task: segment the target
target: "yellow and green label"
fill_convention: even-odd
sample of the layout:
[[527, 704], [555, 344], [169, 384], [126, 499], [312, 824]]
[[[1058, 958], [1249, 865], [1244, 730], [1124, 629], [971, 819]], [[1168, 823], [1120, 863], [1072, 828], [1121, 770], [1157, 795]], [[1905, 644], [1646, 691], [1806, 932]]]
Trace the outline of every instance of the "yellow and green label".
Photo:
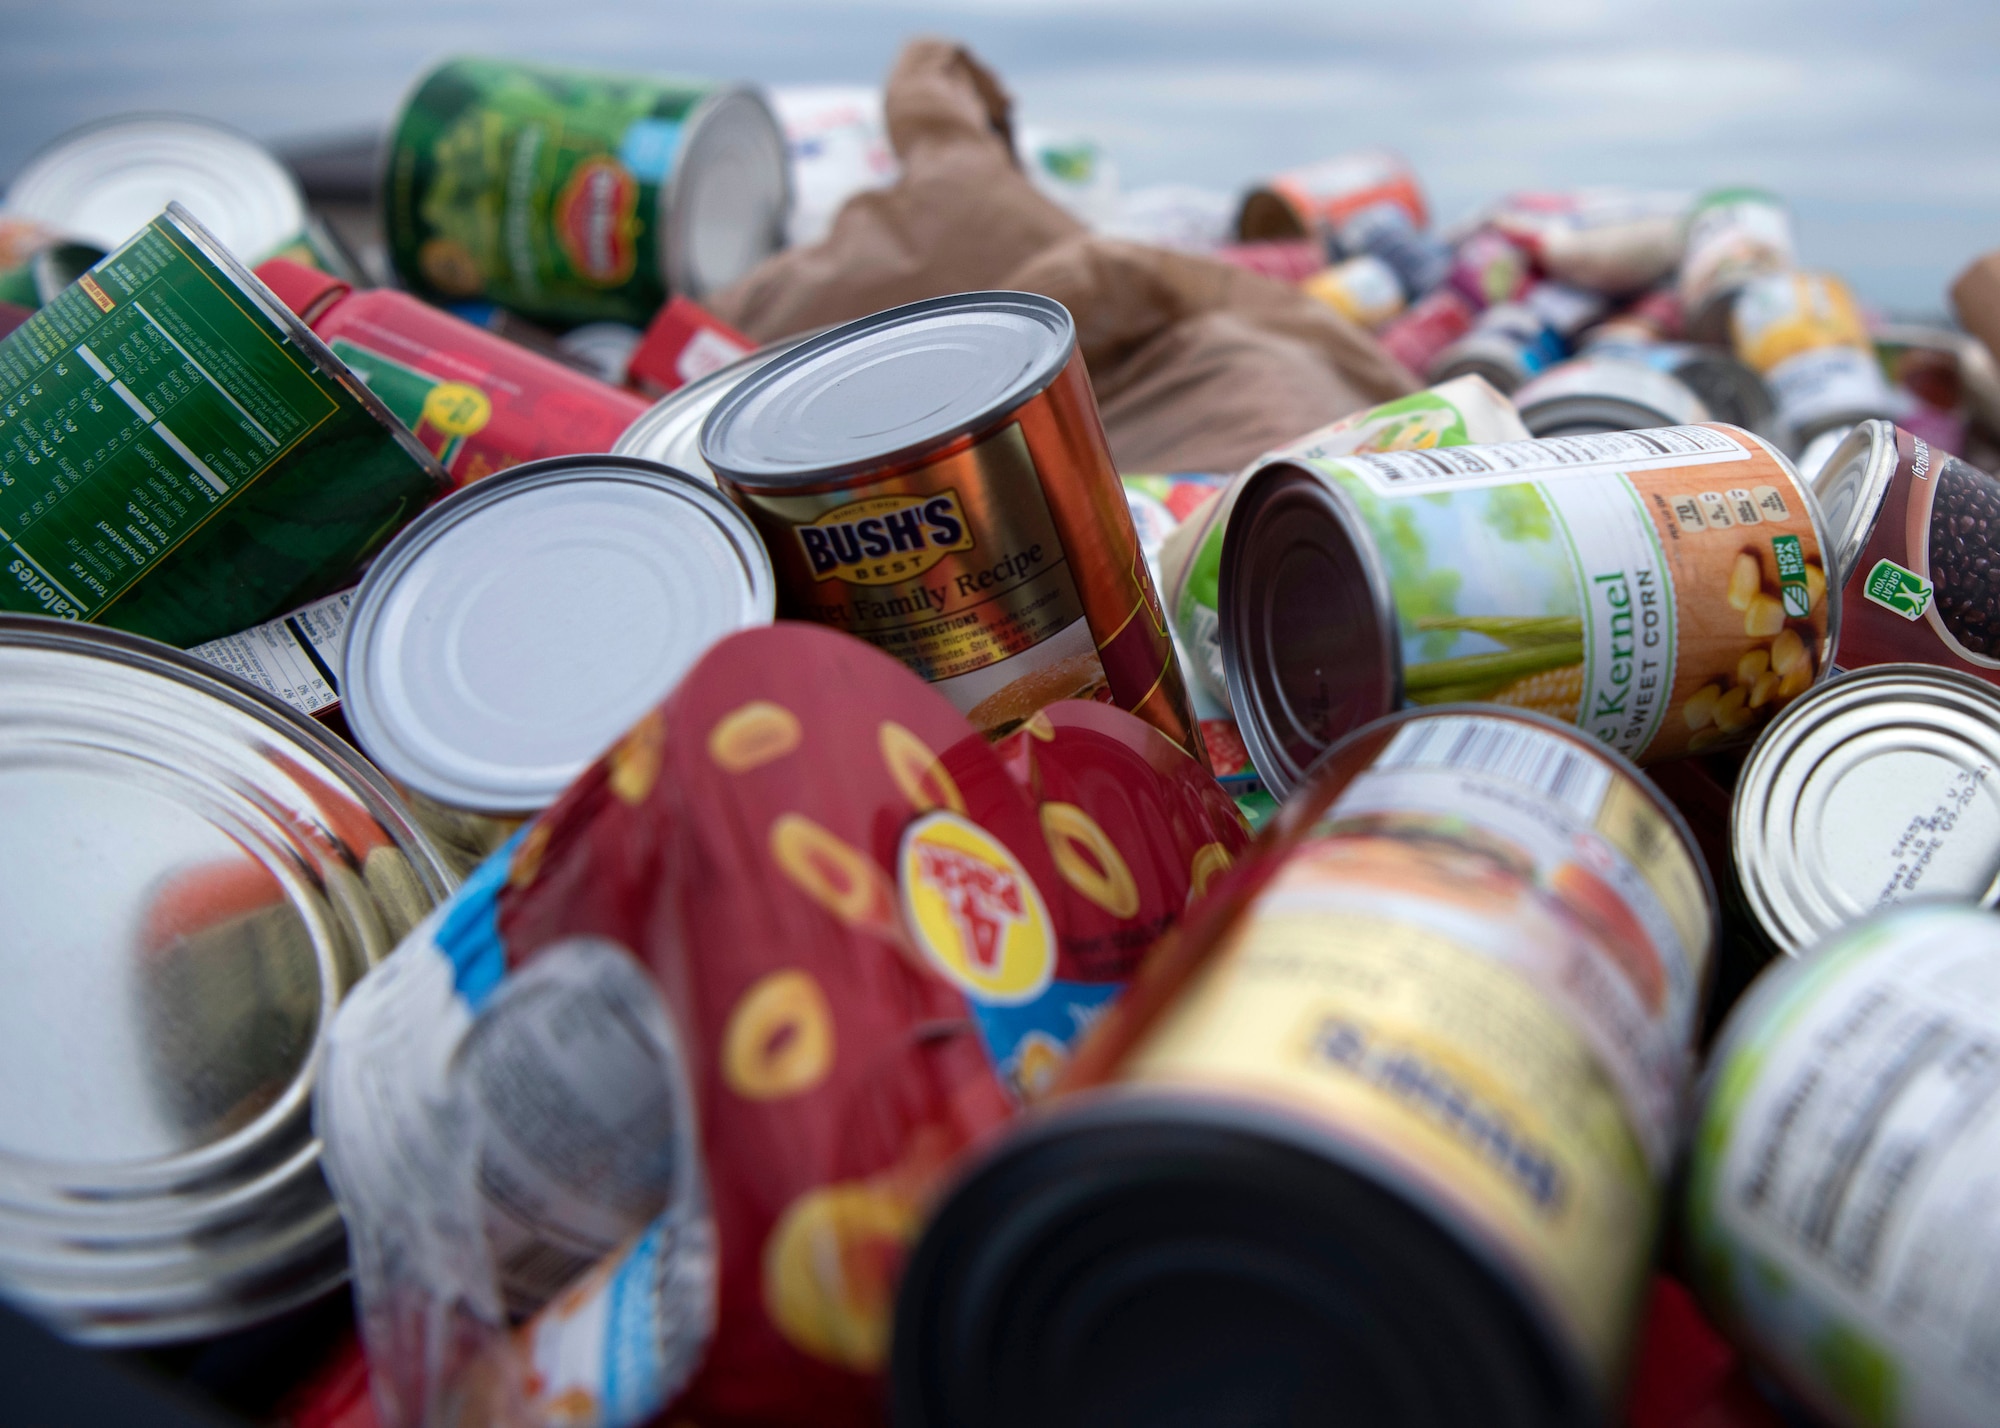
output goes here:
[[206, 252], [192, 227], [169, 214], [154, 221], [0, 344], [0, 608], [105, 623], [177, 644], [192, 644], [259, 624], [337, 586], [359, 562], [441, 489], [437, 475], [325, 360], [301, 349], [288, 330]]

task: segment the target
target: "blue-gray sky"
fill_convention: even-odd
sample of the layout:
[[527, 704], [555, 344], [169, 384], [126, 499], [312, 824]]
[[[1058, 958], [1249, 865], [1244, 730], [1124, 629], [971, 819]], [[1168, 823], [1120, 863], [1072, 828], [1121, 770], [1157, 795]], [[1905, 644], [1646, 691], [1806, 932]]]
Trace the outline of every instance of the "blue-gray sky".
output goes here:
[[1450, 219], [1511, 188], [1616, 183], [1679, 187], [1743, 181], [1771, 186], [1793, 202], [1804, 259], [1844, 273], [1870, 302], [1903, 313], [1941, 312], [1945, 283], [1968, 259], [2000, 242], [2000, 4], [1982, 0], [1889, 4], [1858, 0], [1237, 0], [1222, 5], [1181, 0], [705, 0], [71, 0], [7, 0], [6, 84], [0, 87], [0, 175], [72, 123], [144, 107], [201, 112], [272, 140], [381, 121], [425, 64], [454, 52], [509, 53], [633, 69], [792, 83], [879, 80], [903, 35], [923, 31], [961, 37], [1001, 72], [1029, 119], [1094, 133], [1132, 184], [1179, 180], [1232, 189], [1261, 173], [1365, 143], [1389, 143], [1411, 156], [1441, 216]]

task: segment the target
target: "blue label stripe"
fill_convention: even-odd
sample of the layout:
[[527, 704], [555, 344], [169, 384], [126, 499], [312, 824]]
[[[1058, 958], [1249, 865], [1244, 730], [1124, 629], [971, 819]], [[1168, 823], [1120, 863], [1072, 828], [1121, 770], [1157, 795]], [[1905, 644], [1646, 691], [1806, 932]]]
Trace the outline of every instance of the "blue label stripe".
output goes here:
[[604, 1351], [604, 1411], [606, 1428], [628, 1428], [652, 1417], [662, 1407], [665, 1392], [656, 1292], [668, 1232], [662, 1215], [633, 1246], [614, 1273], [607, 1288]]
[[454, 966], [454, 987], [473, 1009], [479, 1008], [500, 983], [506, 972], [505, 950], [497, 927], [497, 900], [506, 883], [513, 853], [526, 831], [526, 825], [477, 867], [449, 902], [433, 940]]

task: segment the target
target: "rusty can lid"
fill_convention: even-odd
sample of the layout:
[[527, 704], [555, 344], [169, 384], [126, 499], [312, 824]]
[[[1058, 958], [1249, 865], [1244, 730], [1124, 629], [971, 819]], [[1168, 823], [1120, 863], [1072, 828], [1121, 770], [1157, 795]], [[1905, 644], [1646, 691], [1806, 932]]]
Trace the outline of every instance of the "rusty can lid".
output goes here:
[[1925, 664], [1880, 665], [1837, 678], [1800, 697], [1764, 731], [1740, 774], [1731, 815], [1732, 860], [1744, 900], [1770, 942], [1796, 956], [1841, 927], [1897, 902], [1937, 899], [1991, 906], [2000, 901], [2000, 691], [1975, 677]]
[[545, 807], [629, 726], [670, 692], [690, 665], [721, 636], [773, 618], [776, 588], [769, 557], [750, 520], [713, 488], [680, 472], [632, 457], [588, 455], [525, 463], [463, 488], [413, 521], [379, 556], [355, 596], [344, 655], [346, 718], [360, 745], [387, 774], [414, 791], [455, 809], [520, 815]]
[[322, 1179], [309, 1105], [322, 1045], [340, 997], [450, 890], [449, 874], [396, 795], [345, 743], [260, 692], [188, 655], [128, 634], [33, 616], [0, 616], [0, 847], [1, 877], [0, 1004], [0, 1292], [77, 1339], [105, 1344], [154, 1344], [221, 1333], [268, 1318], [337, 1286], [347, 1274], [340, 1217]]

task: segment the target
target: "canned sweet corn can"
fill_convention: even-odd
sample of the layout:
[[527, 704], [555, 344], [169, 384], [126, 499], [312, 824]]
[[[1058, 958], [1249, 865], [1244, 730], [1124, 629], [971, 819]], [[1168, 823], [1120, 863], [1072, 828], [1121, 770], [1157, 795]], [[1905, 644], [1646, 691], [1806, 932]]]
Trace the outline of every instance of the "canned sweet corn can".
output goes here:
[[1710, 424], [1475, 446], [1267, 462], [1250, 477], [1229, 520], [1220, 576], [1220, 632], [1232, 706], [1260, 773], [1279, 790], [1293, 787], [1315, 757], [1341, 734], [1401, 705], [1475, 701], [1526, 707], [1574, 724], [1640, 764], [1742, 743], [1827, 669], [1837, 631], [1838, 590], [1829, 590], [1818, 509], [1788, 460], [1760, 438], [1730, 426]]

